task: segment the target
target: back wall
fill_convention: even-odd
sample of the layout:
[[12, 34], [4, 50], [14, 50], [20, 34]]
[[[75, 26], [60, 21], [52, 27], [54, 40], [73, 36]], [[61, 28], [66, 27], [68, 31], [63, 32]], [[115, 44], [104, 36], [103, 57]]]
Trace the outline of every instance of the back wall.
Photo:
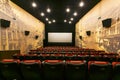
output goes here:
[[[45, 33], [44, 46], [74, 46], [75, 44], [75, 25], [73, 24], [48, 24], [50, 25], [46, 25], [45, 28]], [[48, 42], [48, 34], [49, 32], [60, 33], [72, 33], [72, 43], [52, 43]]]

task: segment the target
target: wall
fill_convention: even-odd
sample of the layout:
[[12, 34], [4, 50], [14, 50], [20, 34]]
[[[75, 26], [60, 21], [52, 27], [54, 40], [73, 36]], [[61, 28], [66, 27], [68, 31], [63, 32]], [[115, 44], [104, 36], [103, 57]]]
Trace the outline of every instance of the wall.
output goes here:
[[[76, 37], [76, 40], [78, 40], [78, 44], [77, 42], [76, 46], [83, 45], [80, 47], [90, 48], [92, 48], [98, 50], [105, 50], [107, 52], [118, 52], [120, 48], [120, 35], [119, 37], [120, 33], [120, 12], [119, 14], [120, 10], [119, 6], [120, 4], [120, 0], [102, 0], [92, 9], [83, 17], [82, 17], [76, 25], [77, 28], [75, 29], [79, 28], [79, 31], [76, 32], [77, 36], [83, 35], [81, 36], [83, 36], [83, 40], [80, 40], [79, 37]], [[110, 28], [104, 28], [102, 24], [102, 20], [106, 19], [108, 18], [112, 18], [112, 24]], [[91, 32], [91, 36], [87, 36], [86, 34], [86, 30], [87, 31], [90, 30]]]
[[[41, 22], [21, 8], [16, 5], [10, 1], [8, 0], [0, 0], [0, 19], [2, 19], [9, 20], [10, 22], [10, 27], [6, 28], [4, 28], [0, 27], [0, 50], [21, 50], [21, 54], [25, 54], [26, 53], [31, 49], [35, 49], [39, 47], [42, 47], [43, 46], [44, 30], [44, 23]], [[26, 30], [30, 32], [31, 33], [27, 36], [26, 37], [24, 31], [26, 31]], [[36, 34], [37, 35], [39, 36], [38, 39], [35, 39]]]
[[[75, 25], [74, 24], [70, 24], [58, 23], [53, 23], [55, 24], [46, 25], [45, 28], [45, 33], [46, 31], [45, 36], [45, 46], [74, 46], [75, 44], [75, 26], [74, 28]], [[63, 32], [67, 33], [68, 32], [72, 33], [72, 43], [49, 43], [48, 40], [48, 33], [51, 32]]]

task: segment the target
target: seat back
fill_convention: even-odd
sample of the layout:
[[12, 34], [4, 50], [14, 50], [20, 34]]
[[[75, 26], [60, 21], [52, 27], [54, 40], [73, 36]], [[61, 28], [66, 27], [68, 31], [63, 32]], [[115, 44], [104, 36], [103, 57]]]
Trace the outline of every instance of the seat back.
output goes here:
[[63, 61], [61, 60], [45, 60], [43, 63], [43, 69], [44, 73], [43, 71], [44, 77], [44, 79], [47, 80], [63, 80], [63, 74], [64, 68]]
[[38, 55], [36, 54], [26, 54], [25, 56], [24, 54], [24, 59], [27, 60], [38, 60]]
[[88, 64], [89, 78], [88, 80], [110, 80], [111, 79], [112, 67], [111, 63], [103, 61], [89, 61]]
[[68, 61], [67, 59], [66, 63], [65, 72], [65, 76], [66, 80], [86, 80], [87, 72], [87, 66], [86, 61], [80, 60], [70, 60]]
[[111, 80], [120, 80], [120, 62], [112, 62], [113, 68], [113, 74], [112, 75], [113, 79]]
[[42, 80], [42, 76], [41, 71], [42, 73], [41, 68], [41, 61], [39, 60], [23, 60], [25, 61], [21, 61], [20, 64], [21, 69], [23, 76], [25, 79], [26, 80]]
[[6, 80], [15, 80], [13, 79], [18, 80], [23, 80], [23, 79], [22, 75], [20, 71], [19, 64], [18, 65], [19, 61], [20, 60], [8, 59], [2, 59], [4, 60], [0, 61], [0, 69], [3, 76], [3, 78], [4, 76]]
[[2, 73], [1, 68], [0, 70], [0, 80], [5, 80], [5, 78]]

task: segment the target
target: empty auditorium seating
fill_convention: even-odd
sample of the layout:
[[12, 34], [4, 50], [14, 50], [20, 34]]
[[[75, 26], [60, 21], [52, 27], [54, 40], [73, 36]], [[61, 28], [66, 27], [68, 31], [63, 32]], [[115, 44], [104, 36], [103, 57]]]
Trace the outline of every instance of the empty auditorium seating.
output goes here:
[[24, 61], [25, 59], [28, 60], [38, 60], [39, 59], [37, 55], [38, 54], [27, 54], [25, 55], [24, 56]]
[[54, 53], [53, 55], [52, 53], [49, 59], [54, 60], [63, 60], [64, 58], [64, 54], [60, 53], [62, 54], [58, 53]]
[[[20, 61], [21, 72], [22, 72], [25, 79], [25, 80], [29, 79], [37, 79], [41, 80], [43, 78], [45, 80], [64, 80], [62, 79], [69, 80], [108, 80], [112, 79], [112, 75], [111, 77], [112, 71], [112, 67], [111, 62], [116, 61], [120, 61], [120, 57], [115, 53], [105, 53], [105, 51], [90, 49], [81, 48], [75, 47], [61, 47], [55, 46], [57, 47], [43, 47], [39, 49], [35, 50], [29, 50], [31, 51], [27, 54], [23, 55], [18, 54], [13, 56], [14, 59], [20, 59], [21, 63]], [[113, 79], [117, 80], [115, 78], [117, 74], [113, 76]], [[41, 75], [41, 70], [42, 72], [42, 78], [38, 75]], [[30, 69], [35, 69], [34, 71]], [[113, 70], [115, 73], [115, 69]], [[115, 68], [117, 67], [113, 67]], [[118, 77], [117, 79], [119, 79]]]
[[41, 71], [42, 73], [41, 68], [41, 64], [40, 60], [23, 60], [25, 61], [21, 61], [20, 64], [21, 69], [23, 76], [25, 80], [42, 80], [42, 76]]
[[68, 60], [75, 60], [76, 58], [76, 54], [74, 53], [75, 54], [71, 53], [65, 53], [64, 57], [66, 57], [63, 59]]
[[21, 75], [20, 69], [18, 64], [19, 60], [7, 59], [2, 59], [4, 60], [0, 61], [0, 69], [2, 74], [5, 79], [6, 80], [23, 80], [22, 73]]
[[112, 65], [108, 62], [98, 61], [89, 61], [88, 64], [88, 72], [89, 76], [88, 80], [110, 80], [111, 78], [112, 69]]
[[64, 76], [63, 78], [64, 74], [63, 75], [64, 71], [63, 73], [64, 69], [63, 61], [61, 60], [45, 60], [43, 63], [43, 69], [44, 79], [47, 80], [63, 80]]
[[86, 80], [87, 74], [87, 65], [86, 61], [81, 60], [83, 61], [79, 60], [68, 60], [66, 61], [65, 74], [65, 80]]
[[24, 60], [25, 59], [23, 54], [14, 54], [13, 57], [15, 59]]
[[43, 53], [39, 55], [40, 59], [41, 60], [45, 60], [50, 58], [50, 54], [46, 53]]
[[77, 60], [84, 60], [88, 61], [89, 59], [89, 57], [88, 53], [78, 53], [76, 57]]
[[113, 68], [112, 80], [120, 80], [120, 62], [112, 62]]

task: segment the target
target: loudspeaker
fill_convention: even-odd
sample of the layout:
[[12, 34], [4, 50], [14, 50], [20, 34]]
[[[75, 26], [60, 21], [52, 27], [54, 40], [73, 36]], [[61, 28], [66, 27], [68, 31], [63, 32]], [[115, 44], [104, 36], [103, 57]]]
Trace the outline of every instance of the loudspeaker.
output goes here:
[[25, 31], [24, 33], [27, 37], [28, 36], [30, 32], [29, 31]]
[[35, 39], [38, 39], [39, 36], [37, 35], [36, 34]]
[[0, 25], [2, 28], [6, 28], [10, 27], [10, 21], [2, 19], [0, 19]]
[[103, 27], [107, 28], [111, 27], [112, 19], [111, 18], [107, 18], [109, 19], [102, 20], [102, 23]]
[[82, 36], [80, 36], [79, 37], [82, 41]]
[[86, 31], [86, 33], [89, 37], [91, 35], [91, 31]]

